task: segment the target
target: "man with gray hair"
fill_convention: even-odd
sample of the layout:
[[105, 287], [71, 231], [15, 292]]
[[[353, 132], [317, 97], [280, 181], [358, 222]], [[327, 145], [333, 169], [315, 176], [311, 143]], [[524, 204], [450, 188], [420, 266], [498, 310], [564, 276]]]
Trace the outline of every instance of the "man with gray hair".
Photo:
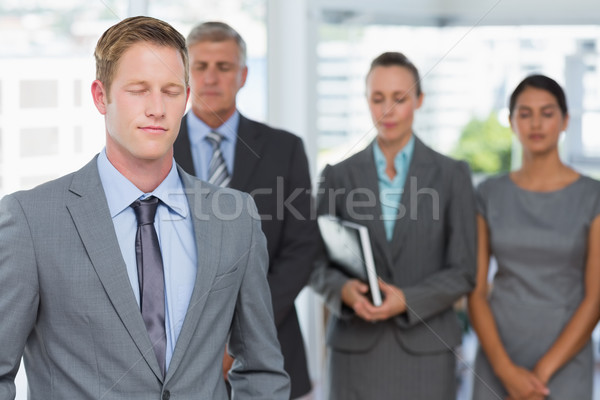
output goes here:
[[[262, 229], [266, 236], [269, 256], [268, 280], [271, 292], [278, 337], [284, 357], [284, 368], [291, 378], [291, 399], [307, 394], [311, 389], [303, 340], [294, 303], [295, 299], [306, 283], [311, 273], [313, 260], [319, 248], [320, 238], [315, 220], [310, 218], [311, 202], [309, 168], [302, 140], [293, 134], [247, 119], [236, 109], [236, 95], [245, 83], [248, 71], [246, 63], [246, 44], [240, 35], [227, 24], [219, 22], [206, 22], [195, 27], [187, 37], [190, 62], [191, 111], [183, 118], [180, 133], [174, 145], [176, 162], [188, 172], [212, 183], [252, 193], [262, 220]], [[232, 363], [226, 351], [224, 359], [224, 374]]]

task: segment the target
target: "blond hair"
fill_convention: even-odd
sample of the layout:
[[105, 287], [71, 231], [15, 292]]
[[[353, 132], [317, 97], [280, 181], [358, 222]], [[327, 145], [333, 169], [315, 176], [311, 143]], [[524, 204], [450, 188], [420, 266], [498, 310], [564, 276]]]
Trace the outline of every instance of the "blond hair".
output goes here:
[[168, 23], [151, 17], [137, 16], [125, 19], [107, 29], [97, 42], [94, 54], [96, 62], [96, 79], [100, 80], [106, 88], [108, 101], [110, 101], [110, 87], [114, 78], [120, 58], [133, 45], [140, 42], [148, 42], [156, 45], [170, 47], [179, 50], [184, 64], [185, 75], [184, 77], [186, 88], [189, 84], [189, 63], [186, 45], [184, 37]]

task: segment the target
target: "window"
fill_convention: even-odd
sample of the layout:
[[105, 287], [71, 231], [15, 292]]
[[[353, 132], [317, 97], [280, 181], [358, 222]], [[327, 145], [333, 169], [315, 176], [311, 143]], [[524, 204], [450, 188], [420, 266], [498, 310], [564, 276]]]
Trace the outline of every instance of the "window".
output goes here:
[[600, 166], [600, 144], [596, 132], [600, 117], [600, 57], [596, 54], [597, 44], [600, 39], [600, 27], [561, 27], [528, 26], [512, 27], [428, 27], [324, 24], [320, 28], [318, 48], [318, 94], [319, 164], [334, 163], [363, 148], [375, 135], [364, 96], [364, 79], [372, 59], [384, 51], [401, 51], [415, 63], [421, 75], [425, 99], [422, 107], [416, 114], [414, 126], [417, 135], [435, 149], [447, 154], [452, 154], [463, 129], [472, 118], [484, 119], [493, 112], [500, 116], [499, 122], [506, 125], [508, 97], [518, 82], [530, 73], [543, 73], [556, 79], [566, 89], [571, 115], [570, 125], [561, 149], [564, 160], [585, 173], [594, 174]]

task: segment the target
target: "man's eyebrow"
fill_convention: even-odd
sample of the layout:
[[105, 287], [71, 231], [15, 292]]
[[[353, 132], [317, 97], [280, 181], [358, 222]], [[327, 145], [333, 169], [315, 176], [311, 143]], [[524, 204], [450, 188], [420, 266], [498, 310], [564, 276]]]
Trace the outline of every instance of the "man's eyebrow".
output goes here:
[[[147, 87], [151, 86], [149, 82], [145, 80], [131, 80], [133, 81], [126, 82], [124, 86], [126, 89], [126, 87], [137, 86]], [[174, 82], [169, 82], [164, 85], [161, 85], [161, 89], [171, 89], [169, 88], [185, 89], [185, 85], [180, 83]]]
[[126, 86], [135, 85], [148, 85], [148, 82], [144, 80], [133, 80], [125, 83]]
[[166, 88], [170, 88], [174, 87], [179, 88], [185, 88], [185, 85], [178, 83], [174, 82], [170, 82], [162, 87]]

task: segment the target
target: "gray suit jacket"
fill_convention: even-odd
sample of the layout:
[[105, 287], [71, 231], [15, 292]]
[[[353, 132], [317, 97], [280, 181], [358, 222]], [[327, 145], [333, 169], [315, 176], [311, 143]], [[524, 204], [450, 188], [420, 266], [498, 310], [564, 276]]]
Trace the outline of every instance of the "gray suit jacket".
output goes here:
[[469, 171], [465, 163], [453, 160], [435, 152], [415, 137], [416, 141], [391, 242], [387, 240], [382, 219], [381, 204], [372, 145], [337, 165], [325, 167], [318, 196], [318, 213], [335, 215], [368, 227], [378, 276], [402, 289], [406, 298], [408, 311], [387, 321], [373, 324], [356, 317], [350, 308], [343, 306], [340, 295], [342, 286], [349, 278], [326, 262], [320, 262], [311, 279], [311, 286], [323, 296], [332, 313], [327, 332], [327, 344], [336, 349], [346, 351], [366, 351], [376, 343], [384, 328], [394, 329], [398, 342], [409, 352], [419, 354], [447, 351], [461, 342], [462, 334], [453, 306], [455, 301], [473, 288], [476, 269], [476, 231], [474, 197]]
[[277, 341], [266, 275], [267, 261], [266, 246], [254, 204], [249, 196], [233, 190], [217, 188], [200, 181], [179, 170], [188, 197], [197, 241], [198, 273], [189, 307], [166, 375], [163, 379], [130, 284], [98, 173], [95, 158], [89, 164], [76, 172], [28, 191], [8, 195], [0, 202], [0, 299], [0, 400], [11, 399], [15, 396], [14, 378], [23, 354], [28, 379], [30, 399], [227, 399], [222, 375], [222, 350], [230, 333], [230, 349], [237, 359], [230, 377], [234, 398], [288, 399], [289, 383]]

